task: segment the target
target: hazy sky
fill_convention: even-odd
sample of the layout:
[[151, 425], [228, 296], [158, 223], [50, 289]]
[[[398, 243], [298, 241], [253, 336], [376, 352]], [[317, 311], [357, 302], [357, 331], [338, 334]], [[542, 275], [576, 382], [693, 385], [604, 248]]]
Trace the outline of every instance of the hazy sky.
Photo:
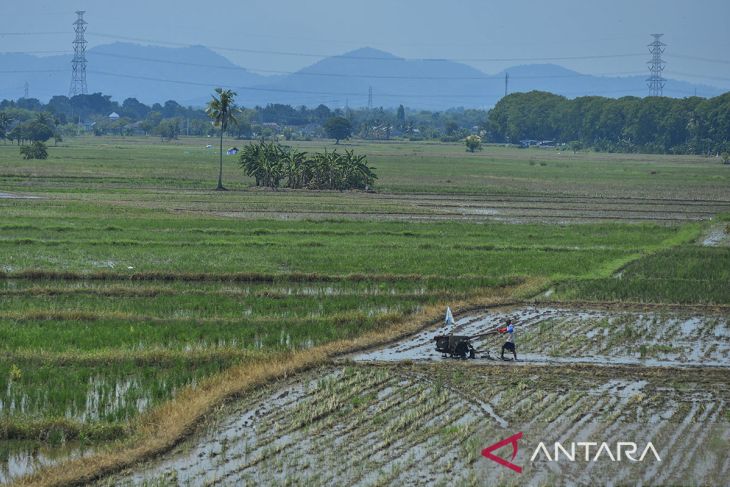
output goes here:
[[[601, 0], [502, 1], [482, 0], [433, 1], [429, 0], [219, 0], [215, 1], [185, 0], [4, 0], [0, 20], [0, 51], [71, 51], [73, 12], [79, 8], [87, 11], [89, 46], [131, 38], [183, 44], [200, 44], [222, 48], [289, 52], [295, 54], [253, 53], [216, 49], [232, 61], [255, 71], [293, 71], [319, 60], [316, 55], [338, 54], [363, 46], [379, 48], [407, 58], [470, 59], [466, 62], [490, 74], [512, 65], [539, 62], [551, 62], [590, 74], [645, 74], [651, 32], [665, 33], [667, 77], [730, 88], [730, 0]], [[595, 56], [591, 59], [545, 59]], [[620, 57], [597, 56], [632, 55]]]

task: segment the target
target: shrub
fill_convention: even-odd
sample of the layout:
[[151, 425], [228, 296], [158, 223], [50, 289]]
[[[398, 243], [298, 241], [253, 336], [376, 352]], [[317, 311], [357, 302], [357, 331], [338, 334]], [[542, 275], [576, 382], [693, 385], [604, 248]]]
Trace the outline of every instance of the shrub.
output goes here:
[[20, 153], [25, 160], [35, 159], [44, 160], [48, 157], [47, 149], [46, 145], [42, 142], [36, 141], [27, 146], [21, 146]]
[[377, 177], [367, 162], [365, 155], [357, 155], [351, 150], [345, 150], [343, 154], [336, 150], [310, 154], [294, 150], [286, 146], [262, 141], [257, 144], [252, 144], [245, 147], [240, 157], [240, 163], [247, 176], [255, 178], [257, 186], [269, 187], [275, 189], [279, 187], [282, 181], [286, 179], [286, 187], [294, 189], [335, 189], [339, 190], [360, 189], [369, 189]]
[[477, 150], [481, 150], [481, 138], [476, 135], [470, 135], [465, 138], [466, 150], [473, 153]]

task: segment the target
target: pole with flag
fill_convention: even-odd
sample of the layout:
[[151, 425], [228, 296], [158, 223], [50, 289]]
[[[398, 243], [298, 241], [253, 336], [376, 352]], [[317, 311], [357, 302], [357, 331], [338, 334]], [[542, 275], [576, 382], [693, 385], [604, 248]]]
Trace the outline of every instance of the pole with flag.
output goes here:
[[452, 312], [450, 308], [451, 307], [447, 307], [445, 318], [445, 326], [453, 326], [454, 324], [454, 320]]

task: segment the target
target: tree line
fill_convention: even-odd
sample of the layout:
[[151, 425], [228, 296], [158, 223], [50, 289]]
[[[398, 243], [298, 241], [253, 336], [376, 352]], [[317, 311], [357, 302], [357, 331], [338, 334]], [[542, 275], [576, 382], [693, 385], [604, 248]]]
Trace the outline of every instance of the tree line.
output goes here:
[[[263, 107], [240, 108], [237, 123], [226, 128], [227, 135], [245, 139], [310, 140], [320, 138], [344, 138], [461, 141], [472, 135], [478, 135], [483, 143], [517, 143], [524, 140], [551, 140], [578, 148], [620, 152], [681, 153], [704, 154], [730, 152], [730, 93], [709, 99], [694, 97], [679, 99], [659, 97], [627, 97], [616, 99], [600, 97], [583, 97], [571, 99], [545, 92], [534, 92], [509, 94], [490, 111], [458, 108], [441, 112], [408, 109], [402, 105], [397, 108], [330, 108], [322, 104], [313, 108], [274, 104]], [[21, 144], [45, 135], [41, 124], [32, 124], [37, 113], [44, 113], [53, 136], [73, 135], [79, 132], [79, 122], [87, 123], [87, 129], [98, 135], [156, 135], [167, 141], [183, 135], [210, 136], [219, 134], [203, 108], [182, 106], [173, 100], [148, 106], [131, 97], [119, 104], [106, 95], [96, 93], [71, 97], [55, 96], [46, 105], [34, 99], [4, 100], [0, 103], [0, 138], [9, 138]], [[120, 118], [112, 120], [107, 116], [114, 111]]]
[[575, 148], [590, 148], [601, 151], [694, 154], [716, 154], [730, 151], [730, 93], [709, 99], [694, 97], [679, 99], [663, 97], [625, 97], [617, 99], [598, 97], [583, 97], [571, 99], [545, 92], [534, 91], [527, 93], [514, 93], [502, 99], [489, 113], [487, 132], [490, 141], [517, 143], [524, 139], [551, 140], [568, 143]]
[[[277, 137], [287, 140], [309, 140], [328, 137], [333, 133], [342, 133], [342, 121], [333, 119], [347, 119], [347, 135], [367, 139], [405, 138], [415, 140], [434, 139], [448, 141], [459, 141], [486, 123], [487, 111], [457, 108], [441, 112], [407, 109], [402, 105], [397, 108], [331, 108], [323, 104], [313, 107], [270, 104], [265, 106], [242, 107], [237, 118], [239, 123], [226, 131], [229, 136], [248, 139], [271, 138]], [[98, 135], [139, 135], [158, 136], [164, 140], [171, 140], [183, 135], [200, 136], [217, 135], [218, 131], [212, 127], [203, 107], [182, 106], [174, 100], [147, 105], [134, 98], [128, 98], [119, 103], [100, 93], [68, 97], [55, 95], [47, 104], [32, 98], [0, 101], [0, 113], [5, 113], [17, 124], [32, 119], [36, 113], [43, 112], [54, 119], [60, 134], [70, 136], [85, 131]], [[119, 118], [109, 119], [111, 113], [119, 114]], [[338, 122], [339, 130], [332, 130]]]

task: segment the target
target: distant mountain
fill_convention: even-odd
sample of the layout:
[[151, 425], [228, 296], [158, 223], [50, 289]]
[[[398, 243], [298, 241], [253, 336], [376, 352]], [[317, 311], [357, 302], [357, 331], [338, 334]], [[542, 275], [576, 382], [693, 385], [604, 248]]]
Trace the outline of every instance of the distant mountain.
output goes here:
[[58, 94], [67, 94], [71, 77], [71, 56], [40, 57], [23, 54], [6, 54], [0, 53], [0, 99], [16, 99], [24, 95], [24, 85], [28, 81], [29, 89], [29, 96], [45, 101]]
[[[124, 43], [115, 43], [96, 47], [87, 51], [87, 81], [89, 92], [100, 92], [111, 95], [120, 102], [130, 96], [148, 104], [173, 99], [183, 105], [203, 105], [209, 98], [214, 86], [251, 86], [263, 82], [265, 78], [232, 63], [226, 58], [203, 46], [172, 48]], [[45, 100], [55, 95], [67, 95], [70, 85], [72, 56], [35, 57], [26, 55], [0, 54], [0, 98], [17, 98], [23, 95], [23, 84], [27, 80], [29, 84], [29, 96]], [[14, 74], [7, 71], [20, 71]]]
[[[363, 48], [338, 56], [329, 57], [276, 82], [264, 84], [260, 88], [271, 89], [266, 95], [267, 100], [281, 103], [315, 105], [319, 103], [356, 106], [366, 106], [371, 87], [373, 106], [393, 107], [402, 104], [415, 108], [442, 110], [454, 107], [491, 107], [504, 96], [505, 74], [509, 73], [508, 89], [510, 93], [537, 90], [547, 91], [570, 97], [593, 95], [612, 97], [631, 96], [643, 96], [647, 95], [646, 76], [620, 77], [606, 77], [586, 75], [552, 64], [517, 66], [491, 76], [464, 64], [446, 60], [410, 60], [397, 57], [389, 53], [369, 48]], [[722, 94], [723, 90], [713, 87], [672, 80], [668, 80], [664, 95], [679, 97], [697, 95], [710, 97]]]
[[350, 106], [367, 106], [369, 91], [372, 87], [374, 106], [392, 107], [401, 104], [412, 107], [435, 109], [441, 109], [457, 106], [485, 106], [489, 103], [485, 98], [484, 73], [468, 65], [446, 60], [410, 60], [398, 57], [386, 52], [370, 48], [363, 48], [340, 55], [327, 58], [273, 83], [262, 84], [260, 88], [267, 89], [266, 96], [268, 100], [283, 103], [314, 105], [321, 103], [340, 106], [348, 102]]
[[[219, 86], [234, 88], [239, 93], [238, 101], [245, 106], [264, 105], [268, 103], [315, 106], [321, 103], [334, 107], [348, 104], [353, 107], [368, 106], [368, 92], [372, 89], [372, 106], [395, 107], [401, 104], [413, 108], [440, 110], [456, 107], [492, 107], [504, 94], [505, 73], [509, 73], [509, 92], [540, 90], [572, 97], [590, 95], [617, 97], [629, 95], [644, 96], [647, 92], [645, 76], [609, 77], [586, 75], [552, 64], [539, 64], [516, 66], [491, 76], [465, 64], [447, 60], [414, 60], [401, 58], [381, 50], [365, 48], [326, 58], [292, 74], [283, 76], [262, 76], [232, 63], [226, 58], [203, 46], [172, 48], [124, 43], [96, 46], [88, 51], [88, 87], [90, 92], [102, 92], [121, 102], [129, 96], [148, 104], [172, 99], [184, 105], [202, 106], [209, 98], [213, 88]], [[0, 99], [23, 97], [23, 85], [28, 80], [30, 96], [46, 101], [53, 95], [67, 94], [71, 75], [71, 56], [40, 57], [16, 54], [0, 54]], [[711, 97], [723, 93], [719, 88], [668, 79], [664, 95], [679, 97], [696, 95]]]
[[[643, 76], [612, 77], [587, 75], [576, 72], [554, 64], [532, 64], [512, 67], [497, 74], [497, 78], [504, 80], [505, 74], [509, 73], [509, 92], [524, 92], [534, 90], [546, 91], [562, 95], [571, 98], [590, 95], [611, 97], [634, 96], [642, 97], [647, 95], [648, 90], [646, 80], [648, 74]], [[664, 92], [665, 96], [680, 97], [693, 96], [695, 92], [699, 96], [711, 97], [721, 95], [724, 91], [715, 87], [674, 80], [668, 80]]]

